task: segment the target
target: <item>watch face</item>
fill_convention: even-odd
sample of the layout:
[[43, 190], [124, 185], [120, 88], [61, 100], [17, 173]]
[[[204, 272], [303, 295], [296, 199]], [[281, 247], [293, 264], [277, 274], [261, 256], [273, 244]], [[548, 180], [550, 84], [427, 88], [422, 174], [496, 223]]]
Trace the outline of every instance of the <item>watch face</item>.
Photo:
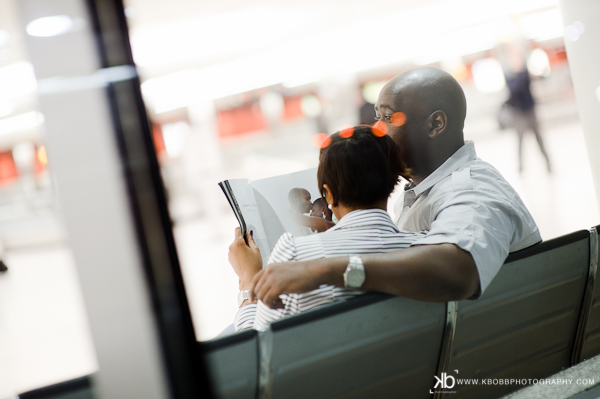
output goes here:
[[365, 275], [363, 270], [359, 269], [352, 269], [348, 271], [347, 280], [347, 286], [350, 287], [356, 288], [361, 287], [365, 279]]

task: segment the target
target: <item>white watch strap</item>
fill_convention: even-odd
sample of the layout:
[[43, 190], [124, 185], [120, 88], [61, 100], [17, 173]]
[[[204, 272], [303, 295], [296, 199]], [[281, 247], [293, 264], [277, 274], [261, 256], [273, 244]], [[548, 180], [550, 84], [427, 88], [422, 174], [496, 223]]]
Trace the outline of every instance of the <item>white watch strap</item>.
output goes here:
[[357, 265], [358, 267], [363, 266], [363, 262], [361, 257], [357, 255], [350, 255], [349, 258], [349, 264]]

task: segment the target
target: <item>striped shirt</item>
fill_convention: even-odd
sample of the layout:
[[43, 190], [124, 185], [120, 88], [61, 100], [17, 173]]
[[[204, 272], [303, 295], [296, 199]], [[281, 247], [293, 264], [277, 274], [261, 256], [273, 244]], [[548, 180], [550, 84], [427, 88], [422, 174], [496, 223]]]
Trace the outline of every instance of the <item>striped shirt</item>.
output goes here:
[[[268, 263], [308, 260], [356, 254], [376, 254], [408, 247], [415, 241], [423, 237], [423, 234], [406, 232], [400, 232], [386, 211], [379, 209], [362, 209], [348, 213], [340, 220], [338, 224], [325, 232], [308, 236], [296, 237], [289, 233], [282, 234], [271, 254]], [[322, 285], [317, 289], [303, 294], [284, 294], [280, 296], [285, 306], [283, 309], [271, 309], [259, 300], [257, 304], [251, 304], [241, 307], [236, 316], [234, 324], [236, 331], [253, 328], [258, 330], [267, 324], [286, 316], [290, 316], [322, 305], [346, 299], [364, 293], [358, 290], [342, 288], [327, 285]]]

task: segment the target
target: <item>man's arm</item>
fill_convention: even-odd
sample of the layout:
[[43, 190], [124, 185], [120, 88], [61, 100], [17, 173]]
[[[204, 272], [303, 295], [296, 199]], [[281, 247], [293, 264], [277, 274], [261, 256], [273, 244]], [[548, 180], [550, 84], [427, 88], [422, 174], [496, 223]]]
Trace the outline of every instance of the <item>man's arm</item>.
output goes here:
[[[415, 246], [388, 253], [373, 255], [361, 255], [365, 266], [366, 278], [361, 290], [382, 292], [424, 301], [441, 302], [464, 299], [475, 295], [479, 290], [479, 276], [472, 255], [453, 244], [436, 244]], [[343, 274], [348, 264], [348, 256], [309, 261], [272, 264], [255, 275], [250, 286], [250, 292], [270, 307], [276, 307], [278, 295], [285, 293], [302, 293], [318, 288], [322, 283], [344, 288]]]

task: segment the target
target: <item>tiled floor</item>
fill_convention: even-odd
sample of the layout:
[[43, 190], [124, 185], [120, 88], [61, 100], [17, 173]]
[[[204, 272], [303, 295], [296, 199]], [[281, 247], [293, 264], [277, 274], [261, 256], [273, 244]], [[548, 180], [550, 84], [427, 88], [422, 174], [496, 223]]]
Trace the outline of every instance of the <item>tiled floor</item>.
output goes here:
[[[17, 249], [8, 248], [4, 258], [11, 270], [0, 275], [0, 399], [8, 397], [14, 393], [54, 383], [93, 372], [97, 367], [74, 262], [66, 243]], [[574, 121], [547, 129], [545, 135], [554, 170], [552, 174], [547, 173], [541, 156], [532, 137], [527, 137], [525, 143], [526, 165], [522, 175], [517, 172], [515, 140], [513, 133], [490, 132], [466, 136], [475, 140], [478, 156], [495, 165], [520, 194], [539, 225], [543, 237], [547, 239], [600, 223], [600, 216], [589, 169], [588, 159], [580, 126]], [[227, 250], [237, 223], [220, 193], [216, 190], [205, 194], [204, 202], [213, 210], [203, 218], [193, 218], [176, 225], [175, 234], [193, 315], [197, 328], [197, 337], [202, 340], [211, 338], [232, 322], [236, 309], [237, 279], [227, 262]], [[269, 155], [269, 163], [277, 164], [277, 159]], [[281, 160], [281, 165], [288, 164], [290, 160]]]

